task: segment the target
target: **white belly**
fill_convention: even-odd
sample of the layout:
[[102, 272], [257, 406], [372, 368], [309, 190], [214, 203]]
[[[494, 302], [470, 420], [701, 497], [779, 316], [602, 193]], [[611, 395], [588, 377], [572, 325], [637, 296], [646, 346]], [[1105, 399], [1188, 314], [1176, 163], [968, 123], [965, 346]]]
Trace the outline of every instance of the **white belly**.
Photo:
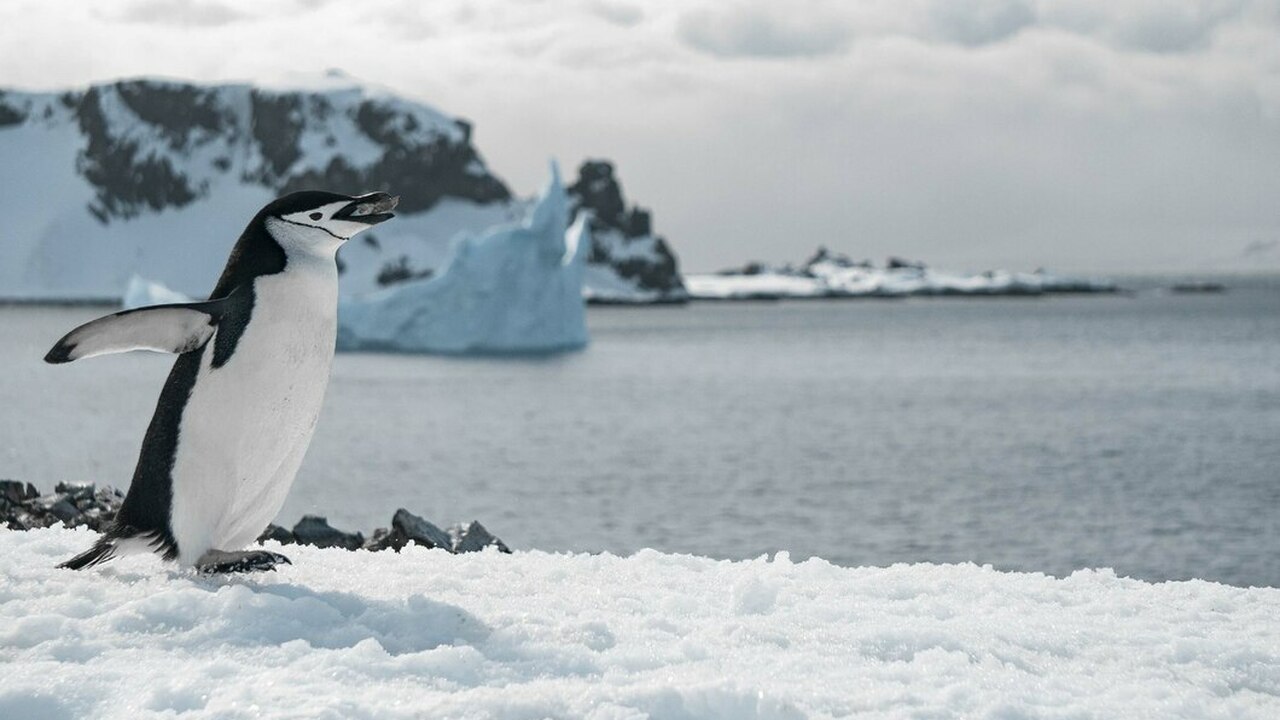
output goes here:
[[170, 522], [182, 565], [190, 565], [209, 549], [235, 551], [252, 543], [280, 510], [313, 435], [330, 375], [336, 332], [336, 272], [325, 273], [322, 268], [305, 267], [255, 279], [255, 303], [250, 320], [229, 360], [217, 369], [210, 367], [217, 335], [206, 345], [199, 374], [183, 413], [173, 470], [173, 500]]

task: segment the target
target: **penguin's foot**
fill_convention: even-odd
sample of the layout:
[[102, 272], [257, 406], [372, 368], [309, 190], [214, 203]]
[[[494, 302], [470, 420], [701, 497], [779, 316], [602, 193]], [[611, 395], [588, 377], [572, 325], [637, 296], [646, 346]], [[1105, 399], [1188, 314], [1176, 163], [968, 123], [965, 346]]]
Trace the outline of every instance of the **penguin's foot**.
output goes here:
[[196, 565], [197, 571], [202, 574], [216, 574], [246, 572], [271, 571], [279, 564], [291, 564], [290, 560], [282, 554], [260, 550], [226, 552], [228, 551], [211, 550], [202, 555]]

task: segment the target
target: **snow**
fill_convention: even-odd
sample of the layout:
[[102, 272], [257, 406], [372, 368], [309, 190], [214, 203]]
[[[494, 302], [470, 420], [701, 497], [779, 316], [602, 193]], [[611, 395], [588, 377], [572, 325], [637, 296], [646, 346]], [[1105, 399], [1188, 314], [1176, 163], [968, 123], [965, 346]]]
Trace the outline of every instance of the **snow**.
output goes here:
[[370, 295], [344, 300], [339, 307], [339, 348], [346, 350], [385, 350], [446, 353], [509, 353], [548, 352], [582, 347], [588, 342], [582, 291], [584, 259], [589, 246], [586, 214], [567, 230], [568, 199], [553, 164], [551, 181], [522, 223], [497, 227], [480, 236], [461, 236], [443, 267], [429, 279], [407, 281]]
[[410, 546], [400, 554], [270, 545], [294, 561], [273, 574], [204, 579], [137, 555], [85, 573], [54, 569], [54, 564], [91, 543], [89, 530], [56, 529], [0, 534], [0, 717], [318, 717], [598, 718], [1047, 717], [1271, 718], [1280, 716], [1280, 590], [1237, 588], [1199, 581], [1153, 584], [1116, 577], [1111, 571], [1079, 571], [1064, 579], [965, 565], [897, 565], [886, 568], [841, 568], [816, 559], [794, 564], [785, 553], [740, 563], [644, 550], [630, 557], [527, 551], [457, 555]]
[[883, 268], [825, 260], [810, 264], [805, 272], [766, 269], [754, 274], [706, 274], [686, 276], [685, 281], [691, 297], [698, 299], [788, 298], [933, 295], [1033, 295], [1067, 292], [1115, 292], [1116, 286], [1107, 280], [1057, 275], [1043, 271], [1024, 273], [999, 270], [976, 274], [947, 273], [921, 266]]
[[708, 275], [694, 274], [685, 276], [685, 286], [693, 299], [746, 299], [792, 297], [821, 297], [830, 294], [827, 284], [816, 278], [769, 272], [749, 275]]

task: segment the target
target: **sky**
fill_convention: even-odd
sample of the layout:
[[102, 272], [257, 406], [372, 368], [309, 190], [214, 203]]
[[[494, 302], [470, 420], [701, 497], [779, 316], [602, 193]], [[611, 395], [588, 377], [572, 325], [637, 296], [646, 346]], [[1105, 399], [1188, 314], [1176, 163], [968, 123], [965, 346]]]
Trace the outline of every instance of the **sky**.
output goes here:
[[570, 174], [585, 157], [613, 160], [630, 201], [647, 207], [689, 271], [713, 270], [752, 261], [801, 261], [820, 245], [861, 258], [911, 257], [954, 270], [1049, 268], [1106, 272], [1280, 268], [1280, 0], [659, 0], [361, 0], [125, 0], [121, 1], [7, 0], [0, 8], [0, 86], [47, 90], [140, 75], [287, 85], [334, 68], [474, 122], [476, 142], [493, 170], [521, 194], [533, 194], [544, 180], [547, 157], [557, 158]]

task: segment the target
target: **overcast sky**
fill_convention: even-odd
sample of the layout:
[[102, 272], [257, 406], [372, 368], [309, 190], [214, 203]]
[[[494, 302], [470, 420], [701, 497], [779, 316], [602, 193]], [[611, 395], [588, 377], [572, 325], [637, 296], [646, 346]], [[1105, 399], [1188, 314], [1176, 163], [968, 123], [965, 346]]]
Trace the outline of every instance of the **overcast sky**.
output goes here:
[[333, 0], [212, 0], [107, 2], [7, 0], [0, 7], [0, 85], [47, 89], [137, 75], [280, 83], [335, 67], [475, 122], [477, 143], [493, 169], [523, 195], [542, 184], [547, 156], [555, 156], [570, 172], [585, 156], [614, 159], [630, 199], [648, 207], [689, 270], [715, 269], [754, 258], [774, 262], [803, 259], [818, 243], [862, 258], [901, 254], [958, 270], [994, 267], [1113, 271], [1182, 269], [1209, 263], [1219, 267], [1280, 266], [1280, 3], [1276, 0], [776, 0], [674, 0], [644, 3], [615, 0]]

